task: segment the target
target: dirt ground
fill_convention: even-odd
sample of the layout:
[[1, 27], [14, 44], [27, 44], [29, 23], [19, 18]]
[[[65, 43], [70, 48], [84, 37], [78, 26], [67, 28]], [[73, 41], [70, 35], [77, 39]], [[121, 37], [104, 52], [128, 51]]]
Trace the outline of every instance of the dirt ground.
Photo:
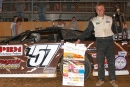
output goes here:
[[[73, 87], [71, 86], [63, 86], [62, 83], [62, 77], [59, 71], [57, 73], [57, 77], [55, 78], [0, 78], [0, 87]], [[126, 75], [124, 76], [117, 76], [117, 82], [119, 86], [120, 87], [130, 87], [130, 75]], [[92, 73], [86, 81], [85, 79], [84, 87], [96, 87], [95, 84], [97, 81], [97, 77], [92, 76]], [[109, 84], [109, 80], [107, 76], [106, 75], [105, 83], [100, 87], [112, 87], [110, 83]], [[130, 65], [130, 58], [129, 56], [127, 63], [128, 63], [128, 68]], [[127, 69], [130, 71], [130, 68]]]
[[[0, 87], [73, 87], [71, 86], [63, 86], [62, 83], [62, 77], [59, 71], [58, 70], [57, 77], [55, 78], [0, 78]], [[117, 76], [117, 82], [119, 86], [120, 87], [130, 87], [130, 81], [129, 83], [130, 79], [130, 75], [125, 75], [127, 76]], [[91, 75], [90, 75], [88, 79], [86, 80], [85, 81], [84, 87], [95, 87], [95, 83], [97, 82], [97, 77], [95, 77]], [[110, 83], [109, 84], [109, 80], [107, 76], [106, 75], [105, 83], [100, 87], [112, 87]], [[128, 58], [128, 66], [130, 66], [130, 58]], [[130, 67], [129, 70], [130, 72]]]

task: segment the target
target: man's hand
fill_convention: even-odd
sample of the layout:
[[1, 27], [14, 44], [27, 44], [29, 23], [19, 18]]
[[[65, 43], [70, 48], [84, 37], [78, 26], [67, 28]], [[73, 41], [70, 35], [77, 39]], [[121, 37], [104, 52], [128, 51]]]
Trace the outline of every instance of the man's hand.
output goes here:
[[80, 39], [78, 39], [75, 43], [75, 45], [79, 44], [80, 43]]
[[128, 28], [127, 24], [124, 24], [123, 22], [123, 29], [127, 29]]

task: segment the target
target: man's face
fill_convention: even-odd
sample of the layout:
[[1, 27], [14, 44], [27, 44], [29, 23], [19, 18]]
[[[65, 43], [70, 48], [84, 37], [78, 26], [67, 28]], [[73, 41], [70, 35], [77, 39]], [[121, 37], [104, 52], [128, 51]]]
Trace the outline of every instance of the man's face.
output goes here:
[[97, 6], [96, 9], [96, 14], [97, 12], [98, 16], [103, 17], [104, 15], [104, 10], [105, 12], [104, 6]]
[[75, 22], [76, 20], [76, 18], [72, 18], [72, 21]]
[[58, 24], [61, 25], [62, 25], [62, 21], [59, 21]]

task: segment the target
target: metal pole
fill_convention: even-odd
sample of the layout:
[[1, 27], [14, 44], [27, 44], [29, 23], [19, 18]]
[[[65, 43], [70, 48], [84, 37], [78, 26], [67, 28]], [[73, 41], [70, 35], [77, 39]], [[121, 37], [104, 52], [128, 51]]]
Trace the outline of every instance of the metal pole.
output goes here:
[[31, 9], [32, 7], [31, 12], [31, 21], [33, 21], [33, 0], [32, 0]]
[[97, 4], [99, 4], [99, 0], [97, 0]]
[[0, 14], [2, 11], [2, 0], [0, 0]]
[[33, 0], [32, 0], [31, 9], [32, 7], [31, 12], [31, 17], [32, 25], [32, 29], [34, 29], [34, 25], [33, 18], [34, 14], [33, 16]]

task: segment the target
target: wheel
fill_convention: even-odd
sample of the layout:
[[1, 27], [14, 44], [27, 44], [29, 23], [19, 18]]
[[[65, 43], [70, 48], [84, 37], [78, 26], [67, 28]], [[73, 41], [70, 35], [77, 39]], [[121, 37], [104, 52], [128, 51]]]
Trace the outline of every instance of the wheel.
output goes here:
[[89, 60], [87, 56], [85, 56], [85, 62], [84, 60], [85, 64], [84, 62], [85, 67], [85, 71], [84, 74], [85, 72], [84, 76], [85, 81], [89, 76], [91, 72], [92, 66], [91, 67], [91, 62]]
[[[92, 67], [90, 62], [86, 55], [85, 54], [85, 59], [84, 64], [85, 66], [84, 79], [85, 80], [88, 78], [91, 72]], [[60, 72], [62, 76], [63, 73], [63, 59], [62, 57], [60, 64]]]

